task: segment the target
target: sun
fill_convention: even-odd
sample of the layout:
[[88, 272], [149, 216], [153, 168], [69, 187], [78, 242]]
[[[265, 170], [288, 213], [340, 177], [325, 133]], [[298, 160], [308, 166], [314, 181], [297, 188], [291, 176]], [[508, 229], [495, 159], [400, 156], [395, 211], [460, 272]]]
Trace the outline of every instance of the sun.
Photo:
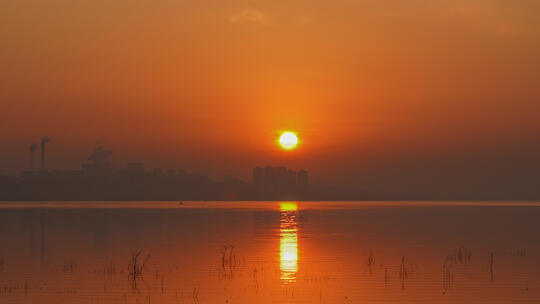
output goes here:
[[285, 132], [280, 136], [279, 141], [280, 145], [285, 149], [288, 150], [292, 149], [296, 147], [298, 143], [298, 139], [296, 135], [294, 133], [290, 132]]

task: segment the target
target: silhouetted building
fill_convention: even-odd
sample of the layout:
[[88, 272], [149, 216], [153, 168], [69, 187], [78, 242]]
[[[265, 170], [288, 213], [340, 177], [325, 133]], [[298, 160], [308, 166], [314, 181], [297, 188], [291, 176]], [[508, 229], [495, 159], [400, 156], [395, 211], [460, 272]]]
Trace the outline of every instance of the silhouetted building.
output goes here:
[[0, 174], [0, 199], [3, 200], [17, 200], [21, 198], [17, 196], [21, 193], [21, 184], [20, 179], [16, 178], [17, 177], [1, 176]]
[[139, 162], [129, 162], [127, 166], [127, 172], [130, 174], [140, 174], [144, 173], [144, 164]]
[[156, 168], [152, 170], [152, 175], [155, 176], [160, 176], [160, 177], [164, 176], [164, 172], [162, 168]]
[[297, 181], [298, 185], [305, 186], [307, 186], [309, 181], [308, 172], [304, 170], [299, 170], [298, 173]]
[[257, 186], [257, 187], [261, 187], [264, 185], [264, 181], [265, 171], [263, 168], [259, 167], [255, 167], [253, 170], [253, 184]]
[[224, 184], [227, 185], [234, 185], [242, 182], [241, 181], [241, 180], [233, 175], [227, 174], [228, 175], [224, 175]]
[[288, 171], [287, 172], [286, 181], [288, 185], [296, 185], [297, 183], [297, 172], [295, 171], [290, 170]]
[[292, 170], [287, 170], [287, 168], [283, 166], [268, 166], [264, 168], [259, 167], [253, 168], [253, 183], [258, 194], [258, 199], [299, 199], [305, 197], [305, 193], [307, 189], [307, 171], [302, 170], [299, 172], [304, 172], [306, 178], [301, 181], [301, 187], [299, 182], [297, 172]]
[[82, 172], [84, 176], [89, 177], [96, 178], [110, 176], [114, 173], [114, 169], [111, 164], [109, 160], [110, 155], [114, 152], [110, 150], [105, 150], [101, 145], [93, 151], [88, 159], [87, 163], [82, 165]]

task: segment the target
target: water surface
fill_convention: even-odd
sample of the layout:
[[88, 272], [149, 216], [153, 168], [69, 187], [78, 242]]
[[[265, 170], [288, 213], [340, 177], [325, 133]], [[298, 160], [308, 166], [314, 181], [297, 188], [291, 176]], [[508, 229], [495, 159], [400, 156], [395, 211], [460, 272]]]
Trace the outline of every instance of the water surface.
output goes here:
[[540, 303], [540, 203], [506, 202], [481, 203], [421, 202], [184, 202], [58, 202], [54, 203], [0, 202], [0, 303], [369, 303], [373, 302], [386, 303]]

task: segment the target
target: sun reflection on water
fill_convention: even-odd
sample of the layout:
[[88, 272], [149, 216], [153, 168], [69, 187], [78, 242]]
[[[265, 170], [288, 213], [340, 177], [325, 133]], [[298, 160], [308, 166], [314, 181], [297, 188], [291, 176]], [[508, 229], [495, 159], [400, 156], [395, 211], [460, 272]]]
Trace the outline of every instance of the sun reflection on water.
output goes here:
[[298, 269], [298, 239], [297, 216], [297, 204], [294, 202], [280, 202], [280, 209], [281, 216], [280, 221], [280, 260], [281, 280], [288, 283], [296, 281], [296, 276]]

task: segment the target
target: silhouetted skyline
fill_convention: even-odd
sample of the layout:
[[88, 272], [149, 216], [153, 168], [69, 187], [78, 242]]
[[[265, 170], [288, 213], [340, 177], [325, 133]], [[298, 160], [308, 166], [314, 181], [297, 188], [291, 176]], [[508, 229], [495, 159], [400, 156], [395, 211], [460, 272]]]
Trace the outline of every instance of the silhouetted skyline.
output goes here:
[[[292, 171], [282, 166], [274, 167], [266, 166], [262, 181], [255, 174], [252, 181], [244, 181], [232, 175], [225, 175], [223, 180], [217, 181], [213, 180], [203, 173], [191, 172], [181, 169], [171, 169], [155, 168], [147, 170], [142, 162], [129, 162], [125, 168], [116, 168], [109, 159], [114, 152], [101, 146], [96, 147], [85, 162], [81, 166], [81, 170], [57, 170], [46, 167], [45, 144], [49, 142], [51, 138], [43, 137], [41, 141], [41, 167], [37, 169], [23, 170], [19, 177], [0, 177], [0, 200], [42, 200], [46, 201], [63, 200], [271, 200], [278, 199], [297, 200], [308, 199], [308, 173], [304, 170], [298, 171], [298, 180], [296, 171]], [[32, 168], [34, 148], [31, 146], [30, 168]], [[255, 167], [254, 173], [260, 169]]]
[[[471, 192], [440, 192], [427, 190], [415, 193], [406, 191], [402, 192], [372, 187], [367, 183], [361, 187], [351, 188], [346, 185], [329, 185], [317, 182], [312, 183], [307, 171], [302, 169], [294, 170], [281, 165], [275, 166], [268, 165], [253, 167], [251, 176], [246, 179], [230, 174], [224, 174], [222, 179], [211, 178], [208, 174], [194, 170], [190, 172], [184, 169], [170, 168], [147, 168], [143, 162], [128, 162], [126, 166], [116, 166], [109, 158], [116, 153], [99, 145], [92, 151], [86, 161], [80, 165], [80, 169], [62, 170], [46, 166], [48, 154], [44, 153], [44, 145], [52, 140], [48, 137], [43, 137], [40, 151], [41, 163], [39, 168], [21, 170], [21, 174], [14, 176], [0, 176], [0, 200], [476, 200], [531, 200], [540, 199], [540, 192], [537, 187], [530, 191], [509, 191], [509, 189], [493, 189], [491, 184], [486, 183], [486, 188], [478, 189], [477, 185], [470, 185]], [[29, 169], [33, 164], [33, 156], [37, 148], [31, 145], [30, 150]], [[372, 171], [374, 179], [378, 173]]]

